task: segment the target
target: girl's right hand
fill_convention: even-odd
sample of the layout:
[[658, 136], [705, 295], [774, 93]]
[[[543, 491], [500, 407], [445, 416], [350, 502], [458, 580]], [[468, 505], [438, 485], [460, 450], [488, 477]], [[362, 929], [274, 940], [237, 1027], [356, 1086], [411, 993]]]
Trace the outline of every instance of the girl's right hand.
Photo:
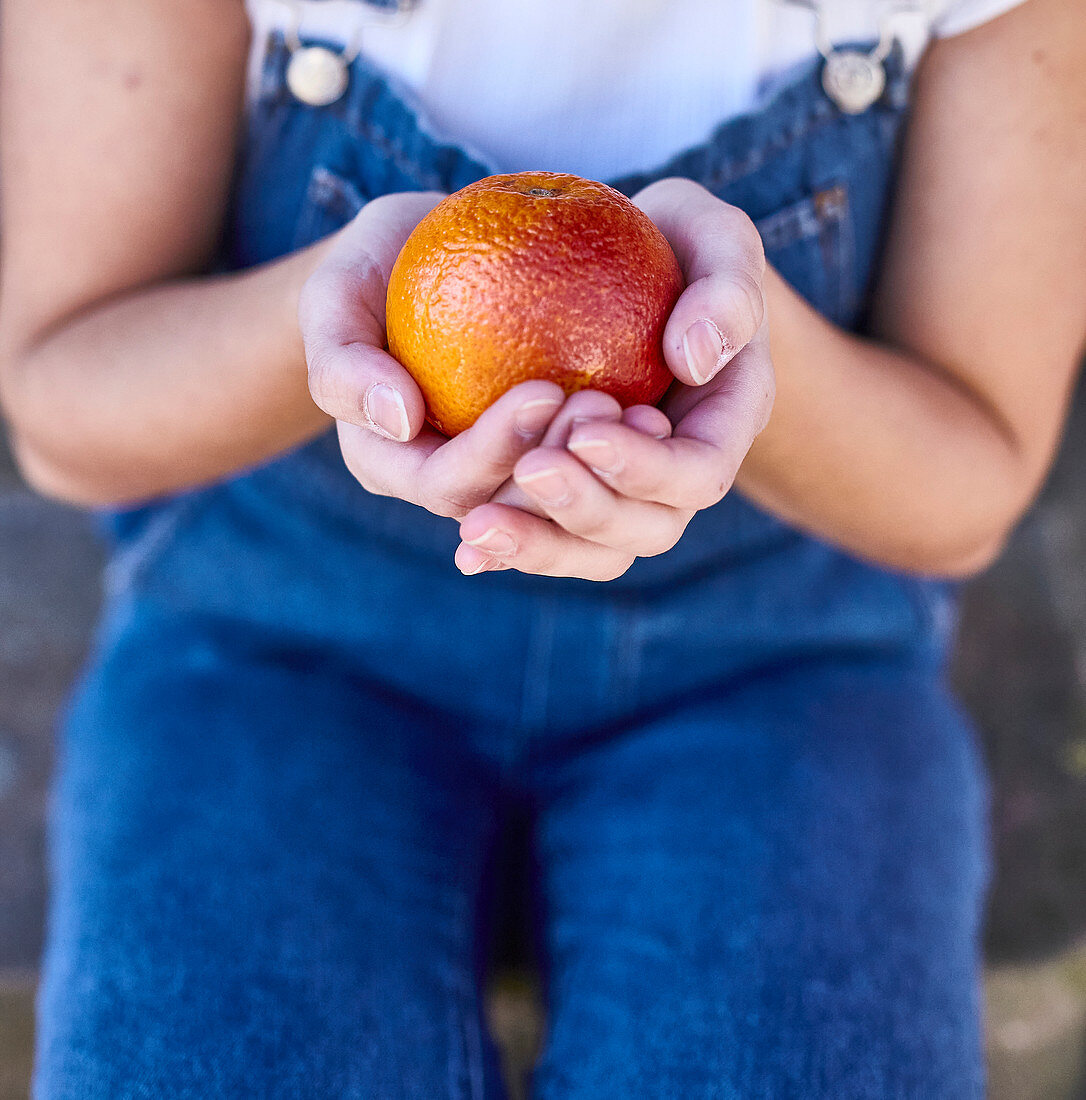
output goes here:
[[540, 443], [565, 398], [559, 385], [537, 380], [516, 386], [492, 405], [472, 427], [450, 440], [425, 423], [425, 399], [411, 376], [385, 349], [385, 306], [387, 281], [396, 258], [415, 225], [445, 196], [438, 192], [389, 194], [371, 201], [340, 234], [304, 286], [299, 303], [299, 317], [308, 368], [310, 393], [318, 406], [336, 419], [340, 446], [348, 469], [367, 491], [412, 502], [438, 515], [459, 518], [494, 497], [510, 478], [518, 459]]

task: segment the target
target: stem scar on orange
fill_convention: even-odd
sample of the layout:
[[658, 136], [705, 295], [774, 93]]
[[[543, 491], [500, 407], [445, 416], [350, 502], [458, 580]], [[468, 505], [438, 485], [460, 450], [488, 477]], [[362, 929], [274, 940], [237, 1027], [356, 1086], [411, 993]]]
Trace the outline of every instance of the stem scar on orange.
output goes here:
[[623, 406], [657, 403], [673, 379], [661, 351], [664, 325], [684, 285], [679, 265], [665, 237], [650, 219], [624, 195], [609, 186], [570, 174], [526, 172], [484, 178], [443, 199], [415, 228], [394, 264], [387, 287], [386, 326], [389, 351], [414, 377], [426, 400], [428, 421], [450, 437], [469, 427], [487, 407], [514, 385], [532, 379], [552, 380], [571, 393], [588, 386], [611, 393]]

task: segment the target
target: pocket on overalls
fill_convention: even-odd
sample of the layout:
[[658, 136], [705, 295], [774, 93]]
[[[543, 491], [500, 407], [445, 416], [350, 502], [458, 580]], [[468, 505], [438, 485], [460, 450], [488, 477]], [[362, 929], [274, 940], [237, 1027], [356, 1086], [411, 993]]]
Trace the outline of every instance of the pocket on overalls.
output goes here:
[[312, 170], [295, 228], [293, 242], [294, 249], [302, 248], [341, 228], [359, 212], [368, 200], [356, 185], [342, 175], [323, 165], [319, 165]]
[[859, 297], [856, 281], [855, 246], [847, 185], [834, 183], [754, 221], [761, 235], [768, 262], [792, 285], [800, 289], [810, 303], [833, 322], [847, 326], [855, 320]]

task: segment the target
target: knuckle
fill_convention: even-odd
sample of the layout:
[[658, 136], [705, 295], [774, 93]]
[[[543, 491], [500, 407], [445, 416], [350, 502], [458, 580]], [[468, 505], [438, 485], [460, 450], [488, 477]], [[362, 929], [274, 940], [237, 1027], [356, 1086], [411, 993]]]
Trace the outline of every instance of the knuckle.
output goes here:
[[[375, 324], [383, 329], [384, 323], [383, 313], [386, 287], [385, 277], [378, 260], [368, 251], [363, 251], [353, 259], [349, 272], [345, 272], [344, 287], [352, 300], [365, 310]], [[380, 315], [375, 311], [374, 302], [380, 306]]]
[[635, 541], [629, 542], [623, 549], [634, 554], [638, 557], [654, 557], [664, 553], [671, 549], [677, 540], [677, 535], [672, 537], [670, 526], [663, 530], [658, 530], [643, 535]]
[[303, 284], [299, 294], [297, 311], [299, 324], [303, 337], [307, 339], [314, 328], [320, 302], [324, 299], [323, 286], [324, 279], [322, 271], [318, 270], [308, 276]]
[[747, 213], [735, 207], [737, 212], [736, 223], [734, 231], [736, 235], [743, 243], [751, 269], [760, 280], [765, 271], [766, 265], [766, 260], [763, 241], [755, 223]]
[[595, 572], [593, 579], [605, 582], [615, 580], [624, 575], [631, 567], [636, 559], [636, 556], [624, 553], [607, 559]]
[[621, 533], [611, 517], [604, 516], [593, 510], [579, 517], [575, 525], [570, 523], [571, 527], [575, 526], [577, 535], [590, 541], [607, 545], [620, 538]]
[[563, 558], [561, 552], [552, 545], [532, 542], [531, 544], [520, 543], [513, 566], [519, 571], [541, 576], [556, 576], [569, 575], [568, 570], [563, 571]]
[[371, 493], [375, 496], [393, 496], [381, 480], [359, 460], [350, 447], [345, 447], [341, 442], [339, 451], [343, 456], [343, 465], [347, 466], [347, 472], [365, 489], [366, 493]]
[[692, 506], [698, 511], [713, 507], [725, 497], [731, 488], [732, 479], [721, 474], [705, 480], [694, 489], [691, 495]]
[[341, 387], [337, 384], [334, 357], [330, 351], [321, 349], [311, 350], [307, 349], [307, 382], [311, 398], [317, 406], [330, 415], [341, 416], [345, 411]]
[[364, 490], [372, 495], [379, 496], [392, 496], [396, 495], [384, 480], [376, 476], [373, 472], [366, 469], [348, 455], [344, 455], [347, 469]]
[[732, 275], [729, 291], [729, 304], [733, 313], [740, 322], [744, 331], [753, 335], [761, 325], [764, 318], [764, 297], [760, 280], [751, 270], [741, 268]]
[[734, 237], [742, 238], [745, 242], [759, 237], [755, 223], [747, 213], [739, 207], [734, 205], [727, 205], [727, 212], [730, 220], [729, 231]]
[[640, 194], [651, 197], [664, 196], [671, 202], [679, 202], [685, 199], [687, 200], [705, 190], [701, 185], [686, 177], [680, 176], [668, 176], [660, 179], [645, 187]]
[[517, 461], [524, 450], [518, 450], [512, 441], [507, 441], [501, 445], [504, 449], [492, 450], [487, 453], [480, 453], [474, 463], [476, 475], [480, 481], [497, 486], [503, 484], [508, 480]]
[[361, 482], [363, 488], [372, 495], [383, 497], [392, 497], [396, 495], [387, 484], [371, 479], [362, 479]]
[[725, 230], [729, 240], [737, 242], [754, 270], [759, 271], [765, 264], [764, 247], [761, 235], [754, 220], [740, 207], [722, 201], [716, 211], [717, 228]]
[[764, 277], [767, 266], [767, 261], [764, 247], [764, 243], [760, 234], [751, 221], [751, 228], [753, 235], [753, 239], [751, 245], [751, 252], [753, 264], [760, 280]]
[[421, 504], [431, 513], [445, 518], [462, 519], [473, 509], [478, 502], [472, 495], [458, 487], [446, 485], [428, 486], [422, 495]]
[[700, 511], [716, 506], [725, 497], [727, 489], [722, 483], [717, 483], [710, 487], [705, 487], [694, 495], [693, 502], [696, 509]]
[[673, 549], [683, 534], [686, 525], [684, 521], [681, 525], [671, 525], [654, 540], [643, 552], [641, 556], [658, 556]]

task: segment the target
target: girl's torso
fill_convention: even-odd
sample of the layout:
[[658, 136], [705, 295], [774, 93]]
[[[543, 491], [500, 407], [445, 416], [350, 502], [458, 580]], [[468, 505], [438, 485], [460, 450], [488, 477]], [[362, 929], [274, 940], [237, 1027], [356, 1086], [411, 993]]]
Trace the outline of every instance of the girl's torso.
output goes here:
[[[115, 518], [119, 544], [110, 573], [112, 599], [148, 598], [164, 606], [249, 622], [267, 637], [302, 639], [310, 646], [347, 647], [372, 675], [430, 702], [459, 709], [465, 702], [498, 720], [532, 724], [609, 718], [768, 664], [844, 647], [940, 660], [951, 625], [947, 586], [880, 570], [794, 530], [732, 493], [720, 505], [699, 514], [671, 553], [638, 561], [624, 578], [606, 585], [532, 578], [509, 572], [462, 578], [452, 564], [458, 526], [400, 501], [370, 496], [348, 475], [331, 432], [267, 465], [221, 484]], [[822, 313], [845, 328], [861, 327], [887, 219], [899, 141], [908, 106], [908, 69], [900, 45], [886, 58], [887, 89], [870, 109], [846, 115], [824, 94], [819, 63], [811, 60], [759, 107], [721, 122], [708, 136], [645, 171], [617, 175], [607, 180], [628, 194], [665, 175], [687, 175], [751, 215], [762, 233], [769, 261]], [[439, 130], [411, 89], [361, 56], [353, 62], [345, 96], [327, 107], [309, 107], [291, 94], [285, 76], [291, 53], [282, 35], [272, 34], [263, 53], [237, 178], [224, 262], [235, 268], [263, 262], [317, 239], [348, 221], [368, 199], [394, 190], [455, 189], [499, 169]]]

